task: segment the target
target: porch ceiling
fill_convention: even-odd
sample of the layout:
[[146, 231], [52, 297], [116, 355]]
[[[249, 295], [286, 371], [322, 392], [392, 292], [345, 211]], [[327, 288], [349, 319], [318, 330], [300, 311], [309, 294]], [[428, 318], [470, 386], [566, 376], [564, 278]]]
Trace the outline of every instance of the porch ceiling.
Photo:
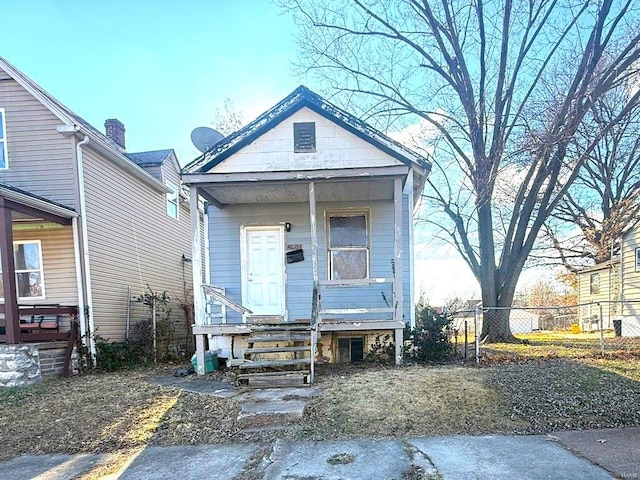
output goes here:
[[[296, 203], [309, 201], [309, 185], [307, 181], [291, 181], [287, 182], [267, 182], [253, 183], [245, 182], [226, 184], [200, 185], [200, 188], [216, 201], [223, 205], [266, 203]], [[393, 200], [394, 182], [393, 178], [378, 178], [359, 180], [322, 181], [316, 183], [316, 202], [360, 201], [379, 200]]]

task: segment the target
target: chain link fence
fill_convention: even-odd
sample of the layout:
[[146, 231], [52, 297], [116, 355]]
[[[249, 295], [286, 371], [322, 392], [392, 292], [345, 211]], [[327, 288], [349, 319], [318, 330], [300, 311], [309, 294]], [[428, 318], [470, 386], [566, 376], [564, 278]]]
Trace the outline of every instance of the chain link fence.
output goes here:
[[134, 342], [143, 347], [152, 356], [154, 361], [173, 360], [189, 358], [195, 350], [193, 337], [190, 326], [192, 319], [187, 320], [187, 314], [183, 305], [170, 299], [152, 298], [147, 297], [129, 298], [127, 315], [126, 336], [127, 341]]
[[450, 314], [452, 338], [459, 356], [480, 364], [484, 359], [499, 355], [542, 357], [580, 357], [598, 355], [640, 355], [640, 301], [605, 301], [558, 307], [530, 307], [488, 308], [478, 305], [472, 309], [463, 310]]

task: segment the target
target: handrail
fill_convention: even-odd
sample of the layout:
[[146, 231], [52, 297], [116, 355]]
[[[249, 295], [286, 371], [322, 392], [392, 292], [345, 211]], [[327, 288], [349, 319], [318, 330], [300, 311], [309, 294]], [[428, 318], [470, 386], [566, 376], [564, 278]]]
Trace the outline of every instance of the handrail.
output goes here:
[[220, 292], [219, 287], [204, 284], [202, 288], [205, 293], [210, 295], [216, 300], [226, 306], [242, 314], [252, 314], [253, 312], [249, 309], [233, 301], [225, 295]]

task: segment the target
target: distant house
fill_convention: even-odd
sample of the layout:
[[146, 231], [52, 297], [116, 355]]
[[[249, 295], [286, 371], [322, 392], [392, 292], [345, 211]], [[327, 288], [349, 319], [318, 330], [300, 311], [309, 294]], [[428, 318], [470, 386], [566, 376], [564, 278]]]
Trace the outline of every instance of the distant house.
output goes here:
[[[34, 343], [43, 352], [68, 336], [72, 318], [78, 318], [80, 333], [87, 340], [94, 334], [113, 341], [124, 340], [129, 286], [133, 295], [140, 295], [149, 287], [156, 291], [182, 295], [191, 287], [190, 263], [185, 273], [185, 258], [189, 259], [191, 249], [189, 204], [182, 192], [178, 163], [173, 150], [136, 153], [125, 152], [125, 125], [114, 119], [106, 121], [106, 136], [63, 105], [4, 59], [0, 59], [0, 207], [3, 295], [0, 343], [7, 345]], [[44, 317], [46, 325], [38, 324]]]
[[614, 328], [619, 320], [618, 333], [624, 336], [640, 336], [640, 223], [636, 223], [624, 233], [621, 239], [619, 253], [610, 260], [582, 270], [578, 274], [579, 301], [580, 307], [579, 315], [583, 329], [598, 329], [602, 317], [602, 324], [605, 329]]
[[[312, 380], [314, 361], [359, 362], [378, 338], [390, 337], [396, 344], [396, 357], [399, 361], [404, 326], [414, 323], [413, 211], [430, 169], [429, 161], [301, 86], [273, 108], [221, 142], [183, 169], [183, 182], [190, 186], [192, 206], [199, 196], [208, 202], [208, 228], [201, 237], [195, 216], [193, 220], [194, 253], [201, 250], [200, 240], [208, 247], [209, 288], [199, 286], [199, 272], [194, 271], [197, 351], [204, 359], [205, 339], [248, 373], [253, 369], [302, 366], [310, 372], [302, 381]], [[262, 372], [267, 382], [276, 372]]]

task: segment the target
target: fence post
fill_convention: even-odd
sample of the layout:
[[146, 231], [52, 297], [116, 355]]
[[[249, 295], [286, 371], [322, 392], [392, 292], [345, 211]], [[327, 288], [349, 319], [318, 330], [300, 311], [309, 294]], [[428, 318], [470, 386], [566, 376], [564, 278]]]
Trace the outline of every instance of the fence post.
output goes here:
[[603, 357], [605, 354], [604, 336], [603, 329], [603, 309], [602, 305], [599, 301], [598, 303], [599, 311], [599, 321], [600, 333], [601, 353]]
[[156, 312], [156, 302], [154, 297], [152, 300], [152, 314], [153, 336], [153, 345], [154, 363], [157, 363], [157, 335]]
[[468, 322], [466, 319], [464, 322], [464, 361], [466, 362], [468, 358]]
[[131, 287], [129, 284], [128, 288], [127, 301], [127, 308], [126, 325], [125, 340], [129, 341], [130, 337], [130, 328], [131, 306]]
[[475, 337], [474, 341], [475, 345], [475, 350], [476, 364], [480, 366], [480, 347], [478, 329], [478, 309], [477, 305], [474, 309], [474, 333]]

